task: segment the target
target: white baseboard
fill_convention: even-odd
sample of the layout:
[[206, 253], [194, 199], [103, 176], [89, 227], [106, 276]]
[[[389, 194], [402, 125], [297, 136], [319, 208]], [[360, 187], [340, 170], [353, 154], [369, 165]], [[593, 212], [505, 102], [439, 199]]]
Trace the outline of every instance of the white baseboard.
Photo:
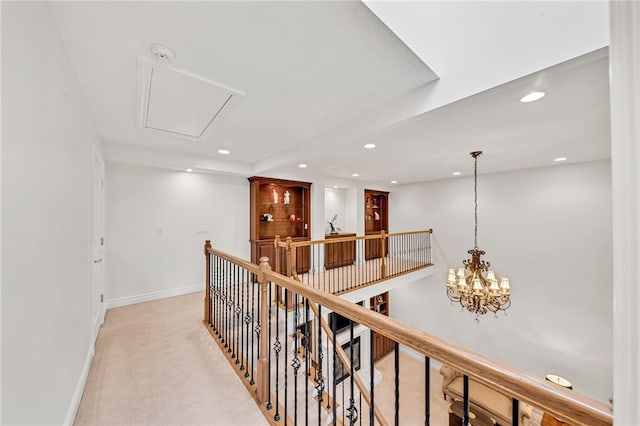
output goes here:
[[88, 377], [95, 349], [94, 342], [91, 342], [84, 363], [83, 367], [72, 398], [63, 424], [67, 426], [73, 425], [81, 400]]
[[170, 289], [157, 291], [134, 296], [125, 297], [108, 300], [106, 302], [106, 309], [109, 309], [133, 304], [151, 301], [181, 295], [192, 293], [200, 291], [204, 291], [205, 287], [204, 283], [198, 284]]

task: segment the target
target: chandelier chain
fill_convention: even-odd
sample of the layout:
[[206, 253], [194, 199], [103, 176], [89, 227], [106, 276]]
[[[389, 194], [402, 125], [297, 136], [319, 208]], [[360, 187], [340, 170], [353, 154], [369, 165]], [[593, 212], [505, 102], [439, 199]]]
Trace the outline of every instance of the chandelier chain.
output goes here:
[[478, 205], [477, 182], [477, 155], [474, 158], [474, 197], [475, 195], [474, 202], [474, 210], [475, 208], [474, 217], [475, 226], [474, 231], [474, 249], [478, 249], [477, 239], [478, 229]]

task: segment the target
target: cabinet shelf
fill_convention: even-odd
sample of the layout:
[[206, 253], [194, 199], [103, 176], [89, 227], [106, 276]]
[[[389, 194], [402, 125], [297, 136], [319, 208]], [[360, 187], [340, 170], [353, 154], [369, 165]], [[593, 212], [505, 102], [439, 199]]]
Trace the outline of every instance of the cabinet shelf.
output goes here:
[[302, 220], [297, 220], [297, 219], [293, 221], [286, 219], [275, 219], [271, 221], [261, 221], [259, 222], [263, 224], [278, 223], [285, 223], [298, 224], [302, 224], [305, 222]]
[[284, 204], [286, 203], [277, 203], [267, 202], [263, 201], [262, 203], [261, 201], [261, 205], [265, 205], [279, 207], [297, 207], [295, 208], [305, 207], [305, 204], [301, 204], [297, 203], [296, 204], [292, 203]]

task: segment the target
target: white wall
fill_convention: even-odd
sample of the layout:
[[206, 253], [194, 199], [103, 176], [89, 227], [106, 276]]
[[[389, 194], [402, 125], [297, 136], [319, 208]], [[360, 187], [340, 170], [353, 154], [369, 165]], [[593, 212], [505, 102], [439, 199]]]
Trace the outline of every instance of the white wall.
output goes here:
[[203, 244], [206, 239], [210, 239], [216, 248], [244, 259], [250, 259], [249, 232], [249, 183], [246, 178], [182, 172], [113, 163], [107, 163], [106, 180], [106, 298], [112, 305], [114, 300], [194, 286], [204, 289], [204, 263]]
[[91, 358], [90, 319], [89, 310], [90, 276], [91, 145], [100, 141], [75, 75], [69, 64], [46, 3], [2, 2], [2, 280], [2, 424], [61, 424], [72, 419], [84, 383], [82, 379]]
[[487, 252], [485, 259], [490, 261], [497, 274], [510, 277], [512, 287], [512, 304], [507, 317], [486, 315], [477, 325], [472, 314], [460, 312], [460, 306], [451, 306], [445, 290], [447, 268], [459, 266], [473, 245], [473, 177], [397, 187], [392, 196], [390, 214], [392, 227], [396, 232], [433, 226], [435, 275], [393, 291], [390, 299], [392, 316], [407, 323], [543, 378], [548, 373], [555, 373], [571, 380], [576, 391], [606, 402], [612, 391], [612, 227], [610, 162], [602, 161], [479, 176], [479, 247]]

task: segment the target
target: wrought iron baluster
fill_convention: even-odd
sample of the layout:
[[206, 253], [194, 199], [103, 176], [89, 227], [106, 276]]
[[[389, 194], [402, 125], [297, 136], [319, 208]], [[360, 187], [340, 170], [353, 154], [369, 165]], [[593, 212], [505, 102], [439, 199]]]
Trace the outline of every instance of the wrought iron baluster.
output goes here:
[[515, 398], [512, 398], [512, 426], [519, 426], [519, 400]]
[[309, 411], [308, 402], [309, 398], [308, 393], [308, 388], [310, 373], [309, 368], [310, 370], [309, 349], [310, 343], [308, 323], [309, 323], [309, 309], [308, 300], [305, 296], [304, 300], [305, 320], [304, 330], [305, 340], [304, 350], [305, 352], [305, 381], [304, 379], [305, 387], [305, 426], [309, 424]]
[[284, 422], [285, 426], [287, 425], [288, 416], [287, 412], [288, 394], [288, 370], [287, 366], [288, 362], [287, 360], [288, 348], [288, 328], [289, 306], [288, 302], [289, 300], [289, 290], [285, 288], [284, 299], [285, 297], [284, 310], [284, 361], [283, 365], [284, 375]]
[[298, 319], [299, 315], [298, 296], [297, 292], [294, 296], [294, 317], [295, 319], [293, 323], [294, 327], [294, 354], [292, 362], [292, 365], [294, 377], [294, 424], [298, 425], [297, 424], [298, 413], [297, 408], [298, 376], [298, 370], [300, 366], [300, 360], [298, 356], [298, 329], [299, 323]]
[[232, 294], [232, 278], [233, 270], [235, 266], [233, 263], [228, 262], [228, 268], [229, 272], [227, 276], [226, 302], [227, 306], [226, 308], [227, 320], [227, 334], [226, 338], [227, 348], [227, 352], [231, 354], [233, 342], [232, 337], [232, 325], [233, 317], [231, 308], [233, 303]]
[[[259, 285], [256, 284], [256, 276], [251, 272], [251, 328], [253, 331], [251, 335], [251, 355], [252, 363], [250, 371], [251, 378], [250, 379], [250, 384], [253, 385], [255, 384], [254, 372], [256, 364], [256, 360], [259, 359], [260, 353], [259, 354], [260, 342], [260, 325], [259, 321], [260, 315], [260, 292]], [[258, 323], [255, 322], [255, 304], [256, 300], [255, 295], [256, 290], [258, 293], [257, 304], [258, 308], [257, 313]], [[254, 349], [257, 345], [257, 352], [254, 357]]]
[[333, 425], [336, 426], [337, 422], [337, 418], [336, 414], [337, 406], [336, 396], [337, 384], [336, 376], [337, 370], [337, 361], [336, 350], [337, 338], [336, 333], [337, 323], [336, 325], [337, 316], [335, 312], [334, 313], [331, 324], [333, 353], [333, 367], [332, 382], [333, 384], [332, 388], [333, 400], [332, 410], [333, 414]]
[[210, 326], [215, 334], [216, 329], [215, 324], [215, 257], [213, 254], [209, 254], [210, 270], [210, 284], [209, 289], [211, 302], [209, 307], [210, 321]]
[[428, 426], [430, 425], [430, 358], [427, 356], [425, 356], [425, 425]]
[[218, 291], [218, 315], [217, 313], [218, 319], [217, 318], [218, 326], [218, 336], [223, 344], [224, 340], [224, 310], [225, 306], [224, 297], [224, 282], [225, 264], [224, 259], [218, 258], [218, 263], [219, 263], [217, 283]]
[[[276, 412], [274, 416], [275, 421], [280, 421], [279, 404], [279, 354], [281, 350], [281, 344], [279, 334], [279, 315], [280, 307], [276, 305], [276, 321], [275, 342], [273, 347], [275, 354], [275, 377], [276, 381], [275, 386], [275, 404]], [[276, 291], [279, 296], [280, 294], [280, 287], [276, 285]]]
[[318, 426], [322, 425], [321, 424], [321, 412], [323, 400], [323, 394], [325, 386], [324, 380], [322, 375], [323, 370], [322, 334], [321, 320], [322, 316], [322, 306], [318, 304], [318, 312], [316, 317], [317, 329], [318, 338], [317, 338], [316, 361], [317, 365], [316, 376], [316, 384], [315, 388], [317, 392], [318, 400]]
[[349, 322], [350, 334], [350, 391], [349, 406], [347, 410], [349, 422], [350, 426], [354, 426], [358, 418], [358, 412], [355, 406], [354, 389], [354, 376], [356, 373], [354, 366], [354, 327], [353, 322], [350, 318]]
[[212, 254], [212, 272], [215, 271], [213, 277], [212, 281], [213, 289], [213, 299], [212, 307], [213, 311], [212, 313], [213, 329], [216, 335], [219, 336], [218, 330], [219, 326], [218, 321], [218, 305], [219, 295], [218, 286], [218, 282], [219, 268], [218, 270], [219, 259]]
[[219, 265], [217, 271], [218, 271], [217, 282], [217, 291], [218, 295], [217, 300], [216, 315], [217, 317], [216, 321], [218, 325], [218, 337], [223, 343], [223, 334], [224, 330], [223, 317], [223, 284], [224, 264], [222, 259], [218, 258], [217, 261]]
[[224, 291], [223, 295], [224, 307], [224, 344], [225, 342], [224, 348], [227, 349], [228, 347], [228, 334], [229, 330], [228, 315], [228, 295], [229, 275], [230, 263], [225, 260], [224, 263], [225, 268], [224, 277]]
[[251, 321], [250, 310], [250, 296], [249, 292], [250, 286], [250, 272], [247, 270], [245, 270], [245, 277], [244, 279], [245, 285], [243, 288], [243, 304], [244, 300], [245, 288], [246, 290], [246, 305], [243, 305], [245, 312], [243, 318], [245, 326], [244, 329], [244, 337], [242, 355], [243, 353], [243, 367], [246, 363], [246, 370], [244, 376], [245, 378], [249, 377], [249, 370], [251, 367], [251, 363], [249, 357], [250, 353], [249, 344], [250, 325]]
[[239, 341], [239, 337], [241, 329], [240, 324], [240, 319], [241, 309], [239, 292], [240, 286], [240, 267], [236, 265], [235, 272], [235, 278], [234, 289], [235, 293], [234, 300], [234, 310], [233, 308], [235, 322], [234, 327], [234, 333], [235, 341], [234, 345], [235, 363], [238, 364], [240, 363], [239, 357], [240, 357]]
[[394, 348], [394, 358], [395, 380], [395, 425], [399, 426], [399, 406], [400, 394], [399, 381], [400, 377], [399, 366], [399, 342], [394, 342], [395, 347]]
[[374, 372], [375, 359], [374, 354], [375, 342], [374, 338], [375, 334], [373, 330], [370, 330], [370, 384], [370, 404], [369, 408], [370, 426], [374, 426], [374, 417], [375, 395]]
[[[272, 283], [269, 283], [269, 294], [268, 299], [269, 297], [268, 328], [268, 347], [271, 348], [272, 324], [272, 307], [273, 303], [272, 294]], [[272, 410], [271, 393], [272, 395], [271, 388], [271, 351], [269, 348], [268, 355], [268, 372], [269, 370], [268, 379], [268, 401], [266, 407], [268, 410]]]
[[469, 380], [467, 375], [463, 375], [463, 419], [462, 426], [469, 426]]

